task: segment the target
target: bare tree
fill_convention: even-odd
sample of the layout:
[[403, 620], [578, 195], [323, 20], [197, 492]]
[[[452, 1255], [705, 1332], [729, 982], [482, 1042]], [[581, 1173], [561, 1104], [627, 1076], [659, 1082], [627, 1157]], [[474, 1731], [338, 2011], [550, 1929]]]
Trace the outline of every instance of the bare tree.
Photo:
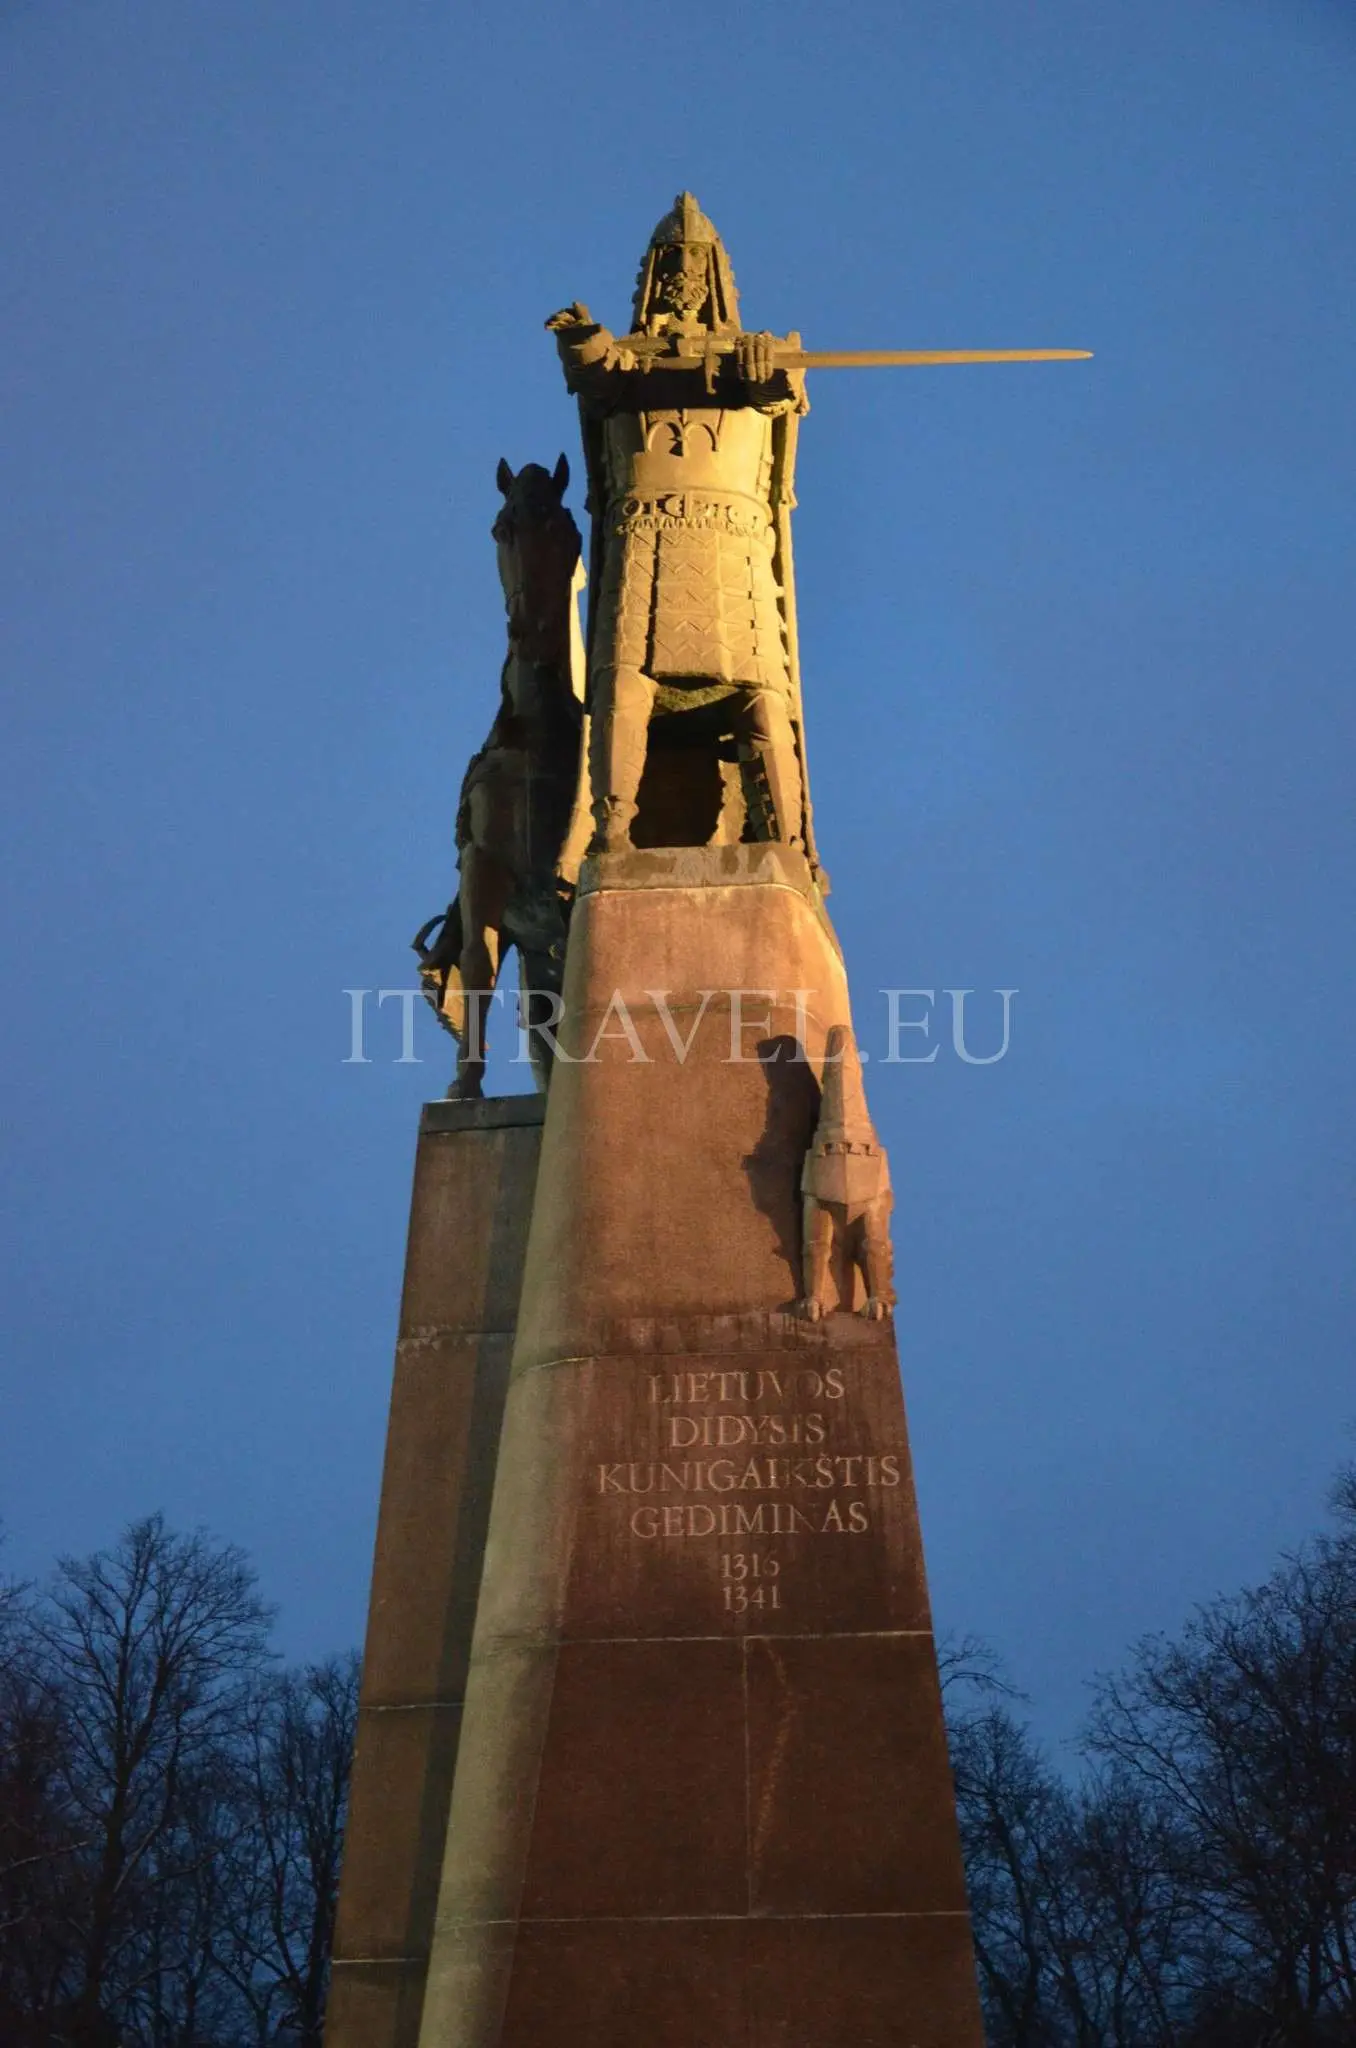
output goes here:
[[951, 1721], [951, 1753], [981, 1987], [993, 2048], [1049, 2048], [1064, 2041], [1049, 1923], [1049, 1893], [1058, 1879], [1058, 1842], [1067, 1794], [1048, 1769], [1027, 1732], [1005, 1707], [991, 1707]]
[[1178, 1636], [1142, 1642], [1123, 1675], [1101, 1681], [1078, 1782], [1053, 1772], [1026, 1729], [992, 1696], [993, 1666], [968, 1643], [946, 1663], [948, 1720], [982, 1988], [992, 2048], [1336, 2048], [1356, 2041], [1356, 1471], [1344, 1472], [1332, 1495], [1337, 1527], [1285, 1559], [1264, 1585], [1206, 1606]]
[[158, 1515], [133, 1525], [115, 1545], [84, 1560], [64, 1559], [43, 1596], [0, 1585], [0, 2048], [320, 2048], [357, 1704], [358, 1660], [353, 1655], [276, 1674], [266, 1646], [270, 1619], [244, 1554], [205, 1535], [174, 1534]]
[[85, 1845], [71, 1816], [62, 1767], [68, 1736], [60, 1710], [41, 1680], [30, 1623], [29, 1589], [9, 1580], [0, 1584], [0, 2038], [11, 2048], [26, 2048], [46, 2040], [44, 2015], [54, 2007], [70, 1952], [69, 1903], [73, 1856]]
[[231, 1751], [267, 1659], [269, 1611], [257, 1597], [254, 1574], [242, 1552], [202, 1534], [176, 1535], [158, 1514], [131, 1526], [112, 1548], [83, 1560], [63, 1559], [48, 1596], [36, 1606], [30, 1626], [43, 1657], [45, 1687], [67, 1730], [62, 1792], [73, 1824], [84, 1841], [71, 1954], [60, 1993], [67, 2015], [62, 2035], [81, 2048], [101, 2048], [138, 2020], [150, 1984], [166, 1961], [151, 1933], [162, 1923], [167, 1896], [214, 1853], [186, 1817], [204, 1787], [230, 1777]]
[[1199, 1931], [1185, 1961], [1194, 1973], [1200, 2042], [1213, 2038], [1310, 2048], [1356, 2037], [1356, 1514], [1339, 1500], [1340, 1527], [1285, 1560], [1263, 1585], [1204, 1607], [1176, 1640], [1154, 1638], [1140, 1644], [1128, 1673], [1102, 1682], [1089, 1740], [1090, 1750], [1139, 1785], [1170, 1826], [1177, 1877], [1194, 1899]]
[[324, 2016], [358, 1698], [359, 1658], [353, 1653], [285, 1674], [261, 1691], [251, 1717], [248, 1744], [248, 1792], [250, 1819], [223, 1929], [231, 1973], [251, 2011], [258, 2043], [285, 2040], [302, 2048], [320, 2048]]

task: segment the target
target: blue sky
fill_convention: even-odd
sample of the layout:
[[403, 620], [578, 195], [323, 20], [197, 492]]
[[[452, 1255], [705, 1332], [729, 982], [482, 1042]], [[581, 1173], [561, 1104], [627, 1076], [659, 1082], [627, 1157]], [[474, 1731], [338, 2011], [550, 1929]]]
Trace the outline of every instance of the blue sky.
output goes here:
[[1086, 1676], [1305, 1533], [1352, 1438], [1353, 962], [1353, 308], [1356, 15], [1337, 0], [978, 0], [464, 8], [405, 0], [144, 0], [127, 7], [0, 0], [2, 591], [8, 746], [2, 770], [6, 1325], [0, 1491], [11, 1568], [33, 1573], [155, 1506], [248, 1545], [298, 1656], [357, 1641], [363, 1621], [417, 1106], [446, 1083], [445, 1043], [419, 1019], [420, 1066], [397, 1065], [398, 1017], [373, 1025], [371, 1065], [349, 1067], [346, 988], [409, 984], [408, 935], [449, 893], [455, 791], [492, 708], [503, 627], [489, 531], [497, 459], [550, 461], [577, 436], [542, 319], [574, 296], [619, 322], [647, 233], [681, 184], [693, 187], [731, 247], [749, 325], [802, 328], [810, 346], [1089, 346], [1085, 367], [819, 376], [802, 442], [797, 545], [813, 793], [866, 1044], [884, 1033], [880, 987], [1018, 988], [1007, 1060], [878, 1068], [870, 1085], [896, 1184], [901, 1341], [938, 1621], [992, 1637], [1055, 1736], [1077, 1724]]

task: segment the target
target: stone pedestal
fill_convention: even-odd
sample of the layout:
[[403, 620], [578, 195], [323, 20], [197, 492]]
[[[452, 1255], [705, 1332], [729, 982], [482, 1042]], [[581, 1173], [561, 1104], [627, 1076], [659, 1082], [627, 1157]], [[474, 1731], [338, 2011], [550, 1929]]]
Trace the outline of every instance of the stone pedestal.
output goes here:
[[840, 1309], [816, 1325], [798, 1319], [799, 1170], [815, 1126], [825, 1035], [849, 1016], [841, 958], [800, 856], [773, 846], [633, 854], [586, 864], [571, 933], [561, 1049], [549, 1099], [420, 2038], [423, 2048], [979, 2048], [982, 2037], [893, 1331]]
[[517, 1097], [479, 1103], [426, 1105], [418, 1139], [405, 1278], [380, 1507], [326, 2037], [327, 2048], [412, 2048], [417, 2038], [496, 1457], [545, 1106], [538, 1097]]

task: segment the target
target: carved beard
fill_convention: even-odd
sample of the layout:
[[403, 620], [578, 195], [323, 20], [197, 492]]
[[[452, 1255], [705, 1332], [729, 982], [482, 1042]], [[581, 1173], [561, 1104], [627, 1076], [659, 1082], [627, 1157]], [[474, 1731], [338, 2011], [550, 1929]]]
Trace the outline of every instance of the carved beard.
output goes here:
[[661, 311], [671, 311], [685, 316], [698, 312], [708, 297], [708, 284], [705, 277], [680, 271], [661, 281], [657, 302]]

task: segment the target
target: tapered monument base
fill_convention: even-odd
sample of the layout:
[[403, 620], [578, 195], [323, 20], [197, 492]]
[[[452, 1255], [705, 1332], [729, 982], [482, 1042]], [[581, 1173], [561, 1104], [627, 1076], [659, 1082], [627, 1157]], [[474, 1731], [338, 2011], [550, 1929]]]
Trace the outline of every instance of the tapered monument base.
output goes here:
[[982, 2036], [893, 1330], [852, 1314], [849, 1276], [839, 1273], [839, 1307], [818, 1324], [799, 1319], [799, 1172], [815, 1128], [825, 1035], [849, 1017], [841, 958], [802, 860], [776, 846], [615, 856], [586, 865], [571, 933], [561, 1047], [549, 1098], [421, 2028], [420, 2048], [980, 2048]]

